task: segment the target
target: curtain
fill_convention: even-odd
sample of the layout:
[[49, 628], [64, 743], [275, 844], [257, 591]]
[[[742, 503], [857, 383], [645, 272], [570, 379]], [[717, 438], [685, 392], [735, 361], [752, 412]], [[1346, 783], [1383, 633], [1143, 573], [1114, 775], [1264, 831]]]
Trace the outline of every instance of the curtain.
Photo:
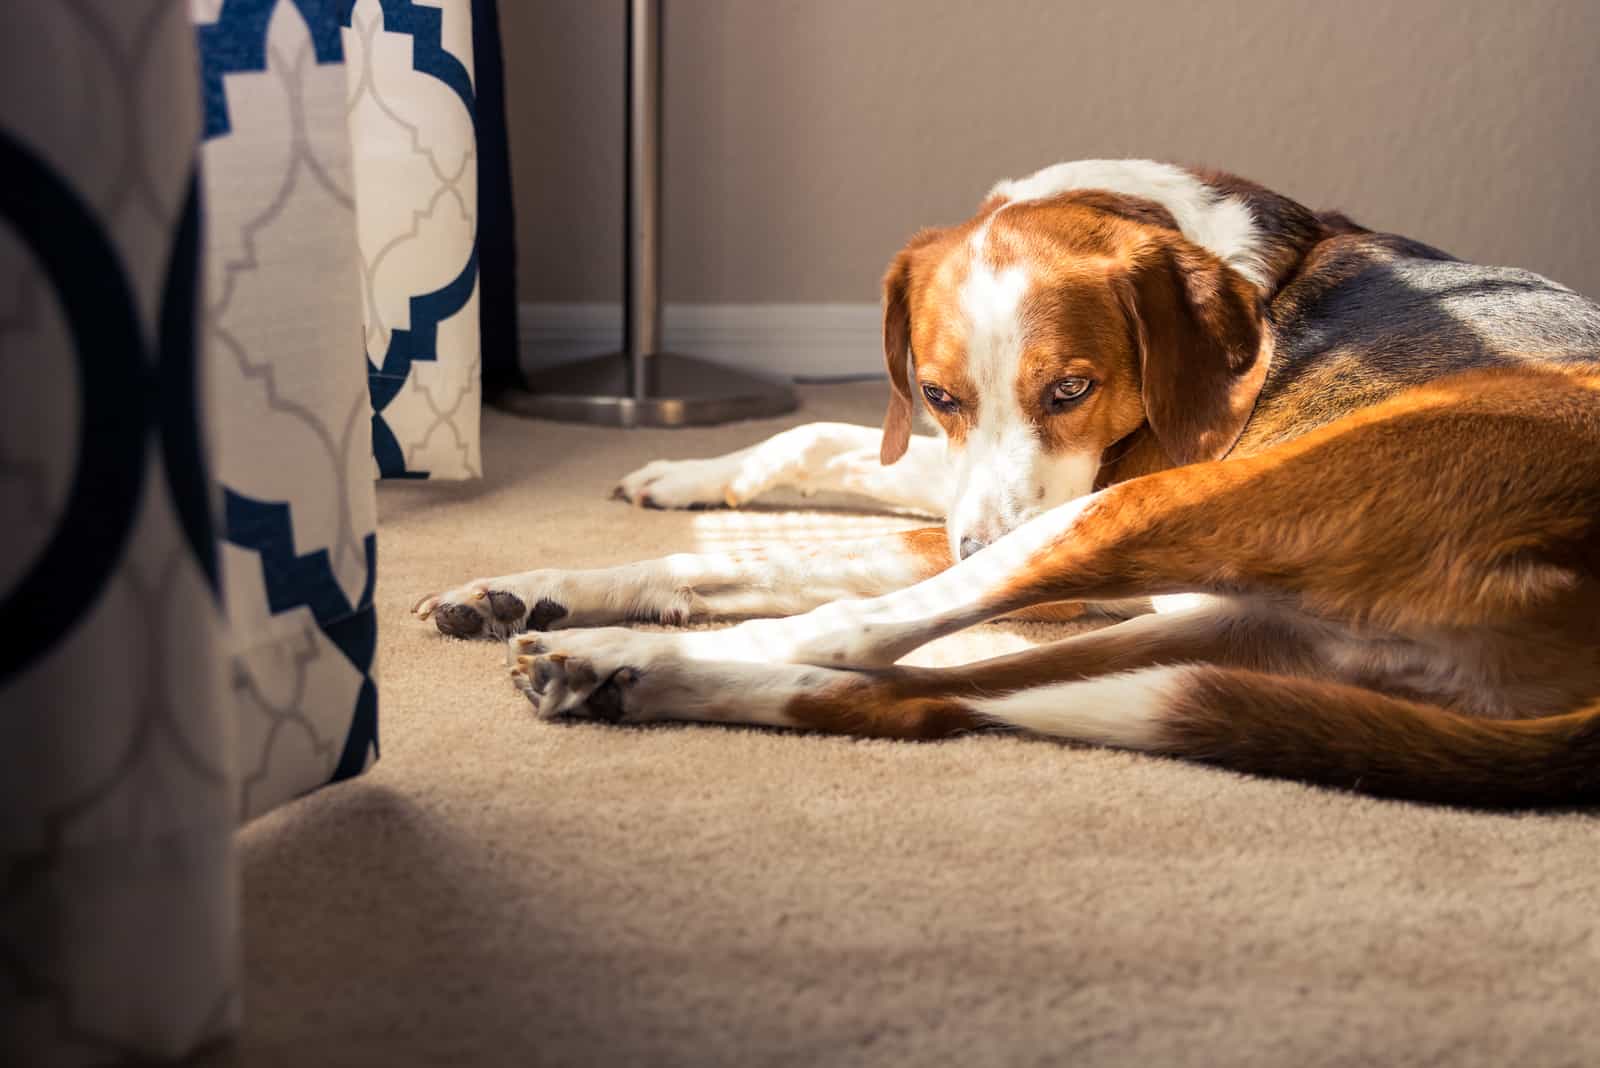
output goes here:
[[350, 92], [348, 107], [357, 197], [362, 297], [372, 403], [372, 445], [380, 475], [391, 478], [472, 478], [481, 474], [478, 425], [481, 374], [478, 293], [478, 183], [473, 74], [473, 15], [470, 0], [447, 0], [424, 7], [409, 0], [343, 0]]
[[204, 329], [216, 432], [216, 473], [223, 495], [221, 561], [229, 625], [230, 681], [240, 746], [239, 814], [248, 817], [324, 783], [359, 773], [377, 753], [377, 695], [372, 669], [375, 648], [376, 504], [372, 478], [373, 411], [361, 351], [362, 287], [341, 33], [334, 5], [307, 0], [194, 0], [206, 108], [202, 168], [207, 236]]
[[183, 7], [163, 0], [61, 0], [10, 6], [0, 48], [0, 388], [6, 418], [0, 422], [0, 556], [7, 637], [0, 661], [0, 1064], [98, 1063], [137, 1056], [175, 1056], [233, 1028], [236, 1017], [235, 725], [228, 709], [224, 634], [196, 343], [199, 218], [195, 167], [201, 112], [192, 26]]
[[[237, 1027], [237, 883], [231, 833], [239, 821], [369, 767], [378, 754], [375, 476], [463, 478], [479, 473], [478, 413], [486, 334], [512, 345], [509, 237], [489, 243], [495, 310], [479, 304], [478, 210], [482, 191], [510, 219], [492, 0], [55, 0], [10, 8], [0, 62], [0, 389], [7, 417], [0, 424], [0, 587], [9, 635], [0, 666], [0, 1064], [70, 1064], [181, 1056]], [[481, 110], [474, 85], [474, 44], [488, 55], [493, 97]], [[502, 346], [486, 363], [514, 370], [515, 352]], [[479, 124], [490, 166], [479, 173]]]

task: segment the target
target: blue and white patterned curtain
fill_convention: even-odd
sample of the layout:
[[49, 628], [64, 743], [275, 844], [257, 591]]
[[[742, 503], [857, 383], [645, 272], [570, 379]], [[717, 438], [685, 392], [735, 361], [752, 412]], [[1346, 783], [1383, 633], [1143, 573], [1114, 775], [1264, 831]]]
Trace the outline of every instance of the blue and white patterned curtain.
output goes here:
[[[0, 50], [0, 503], [0, 592], [8, 633], [0, 680], [0, 1064], [70, 1064], [182, 1055], [237, 1026], [237, 876], [230, 835], [237, 821], [366, 768], [377, 755], [375, 475], [466, 478], [479, 473], [479, 173], [473, 47], [494, 21], [486, 0], [55, 0], [11, 6]], [[491, 201], [507, 201], [502, 116], [495, 114]], [[506, 306], [510, 249], [494, 243], [496, 307]], [[498, 94], [498, 54], [486, 62]]]
[[373, 409], [373, 452], [383, 478], [469, 478], [479, 476], [480, 346], [478, 291], [478, 163], [476, 150], [472, 4], [466, 0], [445, 0], [424, 6], [408, 0], [341, 0], [346, 7], [344, 38], [350, 88], [348, 105], [357, 196], [365, 336]]
[[0, 488], [0, 569], [6, 637], [0, 660], [0, 1063], [11, 1065], [94, 1063], [178, 1055], [232, 1029], [236, 1020], [235, 724], [226, 695], [226, 639], [216, 583], [218, 573], [196, 341], [200, 220], [195, 167], [201, 108], [192, 26], [183, 7], [166, 0], [61, 0], [8, 6], [0, 48]]
[[207, 228], [204, 330], [216, 431], [216, 474], [224, 496], [221, 557], [240, 748], [240, 813], [250, 816], [326, 782], [358, 773], [376, 753], [377, 691], [371, 668], [375, 649], [376, 506], [371, 477], [372, 408], [358, 344], [362, 321], [356, 197], [346, 116], [347, 82], [335, 5], [309, 0], [193, 0], [206, 100], [202, 169]]
[[225, 572], [242, 756], [241, 812], [250, 815], [322, 783], [358, 773], [377, 754], [373, 595], [376, 517], [369, 476], [462, 478], [479, 474], [480, 336], [478, 312], [477, 187], [471, 3], [462, 0], [422, 6], [409, 0], [192, 0], [200, 45], [206, 108], [204, 162], [209, 248], [206, 329], [219, 386], [218, 476], [225, 490]]

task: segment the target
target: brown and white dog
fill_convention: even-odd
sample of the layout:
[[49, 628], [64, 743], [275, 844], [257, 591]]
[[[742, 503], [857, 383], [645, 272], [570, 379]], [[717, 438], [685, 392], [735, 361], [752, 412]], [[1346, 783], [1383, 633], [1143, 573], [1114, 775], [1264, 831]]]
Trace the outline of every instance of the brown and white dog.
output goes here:
[[[688, 555], [594, 571], [540, 571], [475, 581], [415, 606], [447, 635], [509, 638], [513, 679], [541, 714], [618, 721], [701, 720], [921, 739], [995, 725], [1394, 796], [1478, 805], [1567, 804], [1600, 800], [1600, 307], [1535, 274], [1463, 263], [1417, 242], [1364, 229], [1231, 176], [1145, 161], [1083, 161], [998, 185], [966, 224], [921, 232], [895, 257], [884, 282], [884, 342], [892, 394], [883, 430], [814, 423], [723, 458], [652, 464], [622, 481], [621, 495], [656, 506], [737, 505], [777, 485], [846, 490], [945, 517], [945, 526], [827, 549]], [[918, 645], [980, 621], [1064, 603], [1152, 604], [1155, 611], [1024, 653], [939, 671], [894, 665]], [[643, 633], [603, 624], [788, 614], [714, 631]], [[911, 435], [920, 403], [944, 440]]]

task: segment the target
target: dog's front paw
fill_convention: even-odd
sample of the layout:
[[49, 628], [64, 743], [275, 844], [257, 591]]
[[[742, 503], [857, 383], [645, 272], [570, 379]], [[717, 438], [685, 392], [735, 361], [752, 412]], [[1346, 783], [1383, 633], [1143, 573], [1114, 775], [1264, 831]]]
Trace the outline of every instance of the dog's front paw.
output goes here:
[[432, 619], [440, 633], [461, 638], [503, 638], [526, 629], [547, 630], [560, 625], [572, 615], [561, 590], [559, 572], [531, 572], [523, 574], [475, 580], [449, 591], [420, 598], [410, 610], [419, 621]]
[[613, 491], [613, 496], [643, 507], [666, 509], [695, 509], [713, 507], [737, 507], [765, 488], [761, 480], [749, 478], [740, 454], [715, 458], [677, 461], [656, 460], [624, 476]]
[[648, 562], [603, 569], [570, 571], [546, 570], [476, 580], [450, 591], [420, 599], [411, 610], [421, 620], [432, 619], [441, 632], [451, 636], [505, 638], [517, 632], [608, 626], [630, 620], [682, 624], [696, 612], [695, 591], [672, 574], [671, 570]]

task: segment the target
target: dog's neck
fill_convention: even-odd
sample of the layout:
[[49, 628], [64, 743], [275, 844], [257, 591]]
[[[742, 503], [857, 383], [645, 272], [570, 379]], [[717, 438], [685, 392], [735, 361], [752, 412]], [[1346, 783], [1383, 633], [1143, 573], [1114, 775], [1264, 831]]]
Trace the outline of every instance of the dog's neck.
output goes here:
[[1302, 205], [1254, 183], [1225, 172], [1191, 169], [1149, 160], [1085, 160], [1053, 165], [1025, 178], [1002, 181], [992, 188], [988, 203], [1040, 200], [1070, 192], [1099, 190], [1156, 204], [1187, 239], [1208, 250], [1258, 288], [1263, 303], [1270, 301], [1295, 272], [1310, 248], [1333, 233], [1364, 231], [1340, 215], [1318, 215]]

